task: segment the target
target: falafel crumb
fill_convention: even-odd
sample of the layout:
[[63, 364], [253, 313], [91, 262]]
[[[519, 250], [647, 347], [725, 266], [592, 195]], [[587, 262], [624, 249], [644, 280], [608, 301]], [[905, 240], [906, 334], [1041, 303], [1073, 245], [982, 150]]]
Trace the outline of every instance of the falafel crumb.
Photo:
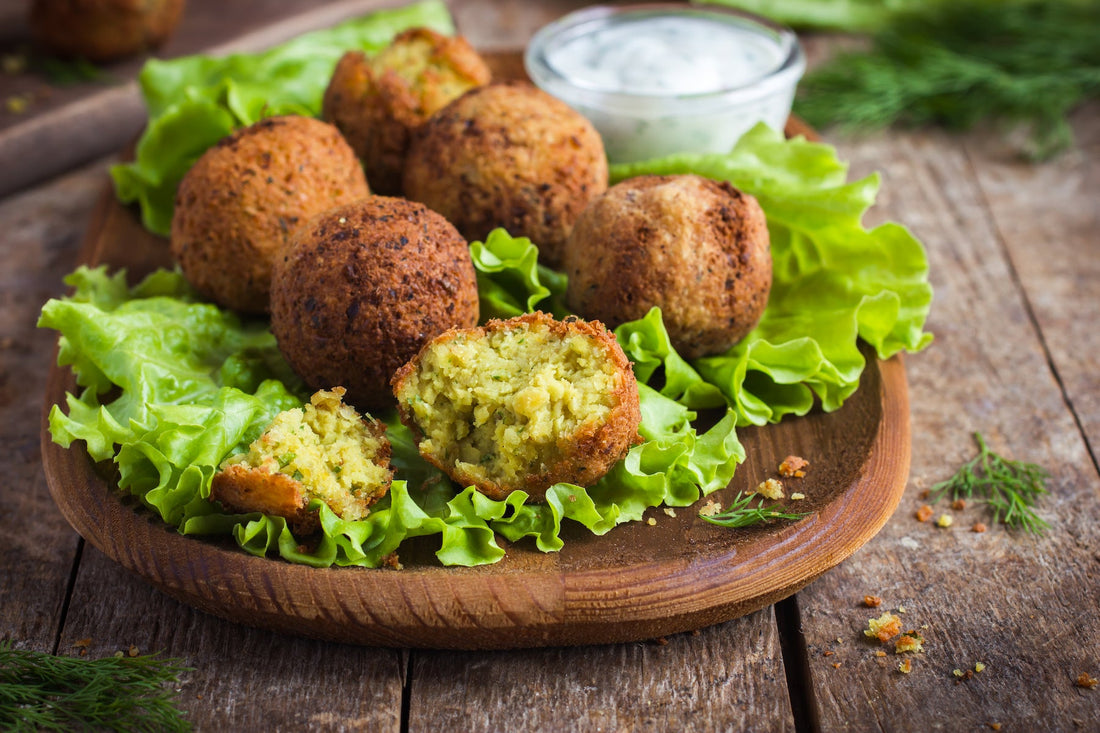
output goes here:
[[646, 524], [649, 526], [656, 526], [657, 522], [656, 518], [651, 517], [646, 519]]
[[900, 618], [887, 610], [878, 619], [871, 618], [868, 622], [868, 628], [864, 630], [864, 634], [869, 637], [875, 638], [884, 643], [901, 633], [902, 624]]
[[953, 518], [950, 514], [944, 513], [937, 518], [936, 522], [936, 526], [945, 529], [951, 527], [953, 523]]
[[975, 522], [971, 528], [971, 532], [976, 533], [983, 533], [987, 531], [987, 526], [982, 522]]
[[801, 478], [805, 476], [805, 471], [809, 466], [809, 462], [801, 457], [793, 455], [788, 455], [778, 466], [779, 475], [786, 478]]
[[923, 651], [923, 639], [916, 631], [908, 631], [895, 641], [895, 654], [901, 654], [909, 652], [916, 653]]
[[981, 673], [985, 670], [986, 666], [983, 662], [976, 662], [973, 670], [977, 673]]
[[773, 500], [779, 500], [785, 497], [783, 485], [779, 480], [769, 478], [759, 484], [751, 493], [758, 493], [767, 498]]
[[709, 499], [698, 512], [699, 516], [704, 517], [712, 517], [722, 512], [722, 504]]
[[790, 499], [793, 501], [800, 501], [806, 499], [805, 494], [799, 492], [795, 492], [790, 495]]
[[916, 511], [915, 516], [919, 522], [927, 522], [932, 516], [934, 512], [931, 506], [927, 504], [924, 504]]
[[1099, 684], [1100, 686], [1100, 679], [1093, 677], [1087, 672], [1083, 672], [1076, 678], [1076, 686], [1086, 689], [1096, 689]]
[[675, 509], [671, 507], [664, 507], [663, 512], [668, 516], [674, 518], [677, 516]]
[[872, 595], [865, 595], [862, 602], [866, 607], [870, 608], [874, 608], [880, 606], [882, 602], [882, 598], [878, 596]]
[[951, 508], [956, 511], [961, 511], [965, 509], [966, 505], [966, 500], [959, 498], [952, 501]]
[[909, 658], [905, 658], [899, 663], [898, 670], [900, 673], [907, 674], [911, 673], [912, 665], [912, 660]]

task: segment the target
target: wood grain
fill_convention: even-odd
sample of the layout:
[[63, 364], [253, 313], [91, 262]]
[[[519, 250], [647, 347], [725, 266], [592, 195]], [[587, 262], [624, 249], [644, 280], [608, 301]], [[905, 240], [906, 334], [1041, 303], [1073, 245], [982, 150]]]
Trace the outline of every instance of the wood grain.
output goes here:
[[[840, 147], [857, 172], [883, 171], [885, 195], [876, 216], [907, 222], [928, 247], [936, 296], [928, 326], [937, 339], [926, 352], [909, 360], [915, 436], [912, 478], [895, 519], [855, 557], [798, 594], [814, 692], [814, 719], [822, 730], [976, 730], [1000, 722], [1006, 729], [1087, 730], [1100, 727], [1100, 709], [1095, 694], [1073, 684], [1082, 671], [1096, 676], [1100, 659], [1100, 531], [1096, 522], [1100, 483], [1083, 431], [1098, 414], [1088, 404], [1096, 390], [1095, 349], [1074, 350], [1070, 338], [1091, 327], [1071, 322], [1091, 292], [1096, 316], [1095, 207], [1084, 207], [1086, 182], [1096, 180], [1097, 156], [1079, 152], [1038, 168], [1003, 156], [987, 134], [960, 139], [937, 133], [894, 134]], [[976, 451], [970, 433], [980, 430], [995, 451], [1050, 468], [1052, 495], [1041, 503], [1040, 513], [1053, 527], [1040, 539], [992, 526], [985, 534], [968, 531], [975, 521], [992, 522], [978, 503], [955, 512], [943, 501], [935, 511], [953, 514], [956, 523], [947, 531], [913, 519], [924, 488], [950, 474]], [[927, 640], [909, 675], [899, 674], [892, 646], [884, 658], [873, 655], [879, 647], [861, 634], [871, 616], [903, 606], [906, 628], [918, 628]], [[952, 670], [972, 670], [978, 661], [987, 665], [982, 673], [959, 682]], [[866, 593], [883, 597], [883, 609], [865, 609], [859, 601]], [[1086, 407], [1079, 422], [1067, 405]]]

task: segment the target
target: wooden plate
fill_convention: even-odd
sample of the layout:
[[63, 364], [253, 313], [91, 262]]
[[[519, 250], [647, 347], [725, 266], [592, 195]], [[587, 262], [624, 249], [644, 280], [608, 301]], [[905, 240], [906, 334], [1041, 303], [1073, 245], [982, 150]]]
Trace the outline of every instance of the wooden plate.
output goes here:
[[[790, 508], [811, 513], [801, 521], [734, 530], [716, 527], [698, 518], [698, 505], [673, 512], [651, 508], [648, 522], [627, 523], [598, 538], [576, 526], [563, 527], [564, 550], [551, 554], [539, 553], [528, 539], [509, 546], [501, 563], [477, 568], [444, 568], [434, 558], [433, 538], [416, 538], [401, 547], [402, 570], [350, 568], [319, 569], [248, 555], [227, 538], [185, 538], [117, 489], [107, 472], [94, 465], [80, 443], [65, 450], [50, 440], [44, 416], [76, 386], [70, 370], [53, 367], [47, 382], [42, 438], [45, 473], [55, 502], [71, 525], [94, 546], [168, 595], [214, 615], [252, 626], [335, 641], [379, 646], [484, 649], [635, 641], [693, 629], [735, 618], [785, 598], [852, 554], [884, 525], [900, 501], [909, 471], [910, 449], [907, 383], [901, 358], [880, 362], [871, 357], [860, 388], [842, 409], [830, 414], [817, 412], [776, 425], [738, 431], [748, 455], [730, 486], [710, 497], [726, 506], [737, 493], [775, 475], [778, 463], [789, 454], [801, 455], [812, 464], [805, 478], [786, 480], [788, 493], [798, 491], [807, 497]], [[108, 188], [93, 215], [81, 261], [127, 268], [133, 280], [170, 261], [167, 243], [143, 230], [133, 211], [120, 206]]]

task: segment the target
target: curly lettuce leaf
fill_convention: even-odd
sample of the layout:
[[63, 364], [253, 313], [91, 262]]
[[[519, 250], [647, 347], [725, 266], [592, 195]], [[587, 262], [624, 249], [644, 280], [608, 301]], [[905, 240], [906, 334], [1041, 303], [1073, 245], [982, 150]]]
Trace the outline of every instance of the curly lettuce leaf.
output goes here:
[[[694, 412], [642, 385], [643, 441], [601, 481], [589, 489], [562, 483], [550, 488], [546, 504], [530, 504], [521, 490], [498, 502], [469, 487], [457, 487], [419, 456], [412, 434], [391, 413], [385, 416], [396, 476], [389, 493], [363, 520], [345, 521], [317, 501], [322, 530], [314, 544], [304, 544], [292, 534], [284, 518], [259, 514], [224, 514], [209, 500], [212, 477], [226, 457], [243, 449], [262, 432], [279, 411], [303, 404], [302, 387], [282, 358], [265, 322], [242, 322], [236, 315], [200, 301], [178, 272], [158, 271], [131, 289], [122, 273], [111, 276], [103, 268], [80, 268], [67, 279], [75, 293], [45, 304], [39, 325], [60, 331], [59, 364], [71, 366], [84, 389], [79, 396], [67, 395], [67, 414], [55, 405], [48, 418], [53, 439], [64, 446], [83, 439], [95, 461], [114, 460], [121, 485], [184, 534], [231, 534], [245, 551], [261, 556], [274, 553], [289, 561], [316, 566], [347, 565], [379, 566], [410, 537], [438, 535], [437, 557], [443, 564], [469, 566], [495, 562], [505, 555], [496, 534], [515, 540], [530, 536], [541, 551], [560, 550], [562, 519], [571, 519], [600, 535], [622, 522], [638, 520], [646, 508], [660, 504], [685, 505], [727, 484], [745, 454], [734, 432], [732, 412], [702, 436], [691, 426]], [[492, 271], [529, 308], [552, 292], [540, 285], [533, 244], [502, 235], [492, 237], [478, 260], [497, 264]], [[644, 339], [660, 343], [660, 318], [638, 329]], [[516, 281], [540, 295], [531, 301], [517, 289]]]
[[922, 244], [903, 227], [888, 223], [870, 230], [862, 227], [862, 216], [873, 203], [880, 184], [877, 175], [848, 183], [847, 168], [829, 146], [800, 139], [788, 140], [761, 124], [744, 136], [729, 154], [686, 154], [612, 167], [612, 179], [619, 180], [638, 175], [692, 173], [727, 181], [757, 197], [767, 217], [773, 257], [773, 284], [768, 304], [757, 328], [726, 353], [695, 360], [692, 364], [704, 381], [718, 388], [738, 414], [739, 424], [760, 424], [807, 413], [817, 400], [826, 411], [835, 410], [857, 389], [865, 361], [857, 342], [863, 339], [883, 360], [902, 350], [919, 351], [932, 339], [923, 329], [932, 298], [927, 259]]
[[111, 167], [117, 197], [125, 203], [138, 202], [144, 227], [160, 235], [169, 234], [176, 190], [184, 174], [203, 152], [238, 127], [249, 125], [264, 117], [287, 114], [318, 116], [322, 97], [338, 58], [347, 50], [362, 50], [371, 53], [383, 48], [397, 33], [409, 27], [424, 26], [449, 34], [454, 32], [453, 22], [444, 2], [429, 0], [404, 7], [384, 10], [329, 28], [306, 34], [264, 52], [214, 57], [199, 55], [165, 61], [149, 59], [138, 78], [149, 115], [148, 124], [137, 145], [135, 161]]
[[483, 322], [493, 318], [505, 319], [538, 310], [550, 313], [559, 318], [569, 314], [563, 301], [567, 283], [567, 275], [538, 264], [538, 249], [527, 237], [511, 237], [504, 228], [496, 228], [484, 240], [470, 243], [470, 251], [477, 277], [480, 305], [480, 317]]

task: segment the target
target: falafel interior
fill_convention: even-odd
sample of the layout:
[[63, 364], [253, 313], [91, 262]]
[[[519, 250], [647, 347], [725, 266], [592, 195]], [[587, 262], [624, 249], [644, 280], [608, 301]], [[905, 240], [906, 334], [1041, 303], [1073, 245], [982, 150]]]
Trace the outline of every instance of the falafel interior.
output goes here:
[[[498, 329], [470, 329], [446, 333], [423, 348], [410, 374], [395, 377], [396, 393], [404, 415], [410, 415], [422, 436], [419, 452], [458, 479], [502, 489], [488, 494], [505, 494], [512, 488], [530, 488], [530, 478], [565, 466], [566, 475], [555, 474], [548, 483], [600, 478], [637, 437], [637, 421], [623, 427], [624, 438], [611, 455], [586, 455], [578, 441], [597, 432], [621, 406], [625, 389], [637, 394], [629, 364], [608, 358], [606, 342], [587, 330], [556, 329], [548, 316], [519, 318], [520, 326]], [[597, 464], [605, 463], [594, 477], [588, 464]]]
[[475, 50], [461, 37], [448, 37], [426, 28], [414, 28], [399, 34], [392, 43], [370, 59], [369, 63], [376, 78], [390, 71], [401, 78], [415, 94], [418, 114], [427, 117], [466, 91], [489, 82], [489, 70]]
[[344, 520], [362, 519], [370, 513], [369, 507], [388, 492], [393, 473], [389, 463], [391, 447], [386, 437], [384, 425], [369, 416], [363, 417], [351, 406], [343, 403], [344, 388], [337, 387], [330, 391], [317, 391], [305, 407], [282, 411], [245, 452], [231, 456], [223, 462], [212, 483], [211, 498], [236, 511], [259, 511], [286, 517], [296, 532], [307, 532], [317, 527], [316, 514], [305, 511], [311, 499], [320, 499]]

